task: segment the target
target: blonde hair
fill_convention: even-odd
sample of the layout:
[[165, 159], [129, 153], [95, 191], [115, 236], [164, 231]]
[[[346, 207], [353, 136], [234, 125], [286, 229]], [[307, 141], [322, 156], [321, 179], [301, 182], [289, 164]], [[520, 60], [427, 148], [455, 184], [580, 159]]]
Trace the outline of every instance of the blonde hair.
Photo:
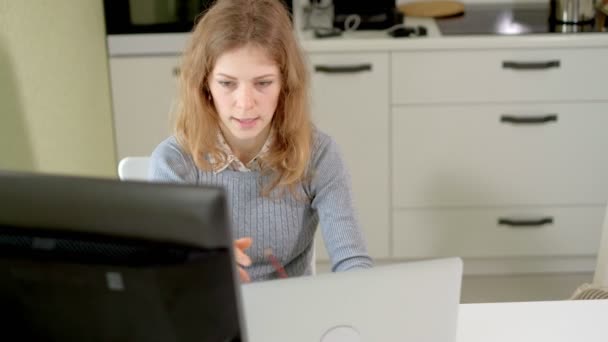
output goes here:
[[197, 167], [206, 171], [212, 170], [213, 166], [207, 157], [211, 156], [214, 161], [223, 161], [227, 158], [218, 146], [217, 137], [219, 130], [219, 117], [213, 104], [208, 86], [210, 75], [219, 56], [228, 51], [248, 45], [260, 47], [275, 61], [281, 73], [281, 90], [275, 114], [271, 123], [274, 132], [273, 143], [268, 154], [263, 157], [262, 164], [265, 173], [273, 173], [277, 176], [263, 189], [262, 195], [267, 196], [276, 187], [288, 188], [296, 195], [296, 185], [306, 179], [308, 164], [311, 156], [312, 130], [308, 97], [309, 77], [303, 55], [294, 34], [290, 15], [280, 0], [218, 0], [202, 17], [193, 30], [191, 38], [183, 54], [180, 75], [180, 90], [175, 117], [174, 132], [181, 146], [192, 155]]

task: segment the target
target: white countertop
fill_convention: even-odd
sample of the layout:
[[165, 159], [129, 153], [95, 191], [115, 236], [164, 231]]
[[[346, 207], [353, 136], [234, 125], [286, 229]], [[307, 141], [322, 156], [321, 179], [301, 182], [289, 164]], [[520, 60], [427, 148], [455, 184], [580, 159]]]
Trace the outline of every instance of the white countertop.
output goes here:
[[606, 321], [608, 314], [608, 300], [588, 300], [582, 301], [526, 302], [504, 303], [460, 304], [457, 342], [573, 342], [577, 341], [592, 342], [601, 342], [608, 341], [608, 325]]
[[[424, 37], [392, 38], [383, 31], [363, 31], [345, 32], [342, 36], [322, 39], [314, 38], [312, 31], [298, 32], [302, 46], [306, 52], [355, 52], [425, 50], [489, 49], [501, 49], [535, 47], [549, 48], [556, 47], [608, 47], [608, 33], [585, 33], [563, 34], [554, 33], [519, 35], [486, 35], [442, 36], [434, 20], [426, 18], [416, 18], [408, 17], [406, 21], [407, 26], [424, 26], [428, 32], [428, 36]], [[113, 35], [108, 36], [108, 49], [110, 57], [125, 56], [166, 55], [180, 55], [191, 33], [165, 33], [163, 34], [135, 34]]]

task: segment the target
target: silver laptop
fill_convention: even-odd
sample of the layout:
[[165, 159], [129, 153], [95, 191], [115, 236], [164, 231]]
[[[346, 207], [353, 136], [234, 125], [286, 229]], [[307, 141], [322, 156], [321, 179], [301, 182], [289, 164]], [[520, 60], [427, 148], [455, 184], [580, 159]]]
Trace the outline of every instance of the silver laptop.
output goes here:
[[372, 269], [279, 280], [243, 285], [242, 291], [248, 342], [318, 342], [387, 342], [396, 341], [429, 342], [452, 342], [456, 340], [457, 319], [462, 275], [462, 261], [457, 257], [379, 266]]

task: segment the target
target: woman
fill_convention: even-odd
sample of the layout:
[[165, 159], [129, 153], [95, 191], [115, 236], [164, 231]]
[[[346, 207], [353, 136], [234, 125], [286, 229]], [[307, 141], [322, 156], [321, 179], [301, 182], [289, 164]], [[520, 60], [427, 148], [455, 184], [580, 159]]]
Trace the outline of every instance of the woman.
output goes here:
[[353, 209], [349, 176], [335, 142], [330, 137], [314, 128], [311, 123], [308, 101], [309, 78], [303, 56], [294, 35], [288, 12], [279, 0], [218, 0], [196, 25], [183, 56], [180, 78], [181, 88], [174, 135], [160, 144], [151, 155], [150, 177], [152, 181], [218, 185], [226, 189], [232, 217], [236, 257], [242, 281], [273, 279], [280, 275], [269, 261], [269, 257], [274, 257], [283, 265], [288, 277], [310, 274], [314, 232], [319, 222], [334, 272], [373, 266]]

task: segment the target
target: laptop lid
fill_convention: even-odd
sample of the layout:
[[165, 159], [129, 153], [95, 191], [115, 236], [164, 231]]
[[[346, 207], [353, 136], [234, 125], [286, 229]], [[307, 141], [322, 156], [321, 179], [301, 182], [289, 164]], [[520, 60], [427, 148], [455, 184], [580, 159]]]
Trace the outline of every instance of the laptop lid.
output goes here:
[[380, 266], [372, 269], [279, 280], [243, 285], [242, 290], [249, 341], [280, 342], [378, 342], [403, 341], [422, 342], [455, 342], [462, 273], [462, 262], [458, 257]]

